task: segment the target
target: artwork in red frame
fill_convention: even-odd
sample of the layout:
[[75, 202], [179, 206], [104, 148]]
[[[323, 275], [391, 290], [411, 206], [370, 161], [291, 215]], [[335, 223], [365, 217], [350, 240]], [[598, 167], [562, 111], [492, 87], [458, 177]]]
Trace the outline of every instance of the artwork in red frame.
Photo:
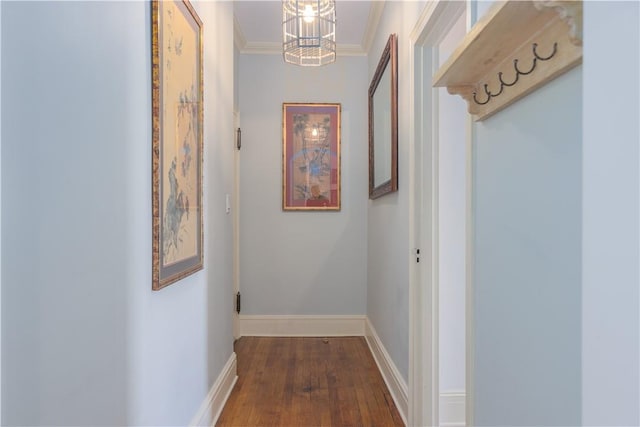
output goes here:
[[341, 104], [319, 104], [283, 103], [283, 210], [340, 210], [340, 134]]

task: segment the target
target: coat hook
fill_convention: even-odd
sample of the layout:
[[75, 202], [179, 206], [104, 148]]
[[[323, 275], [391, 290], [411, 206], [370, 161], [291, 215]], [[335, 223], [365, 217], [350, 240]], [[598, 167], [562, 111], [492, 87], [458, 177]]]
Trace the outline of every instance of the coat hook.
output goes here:
[[530, 70], [526, 72], [521, 71], [518, 67], [518, 59], [514, 60], [514, 67], [516, 71], [519, 75], [527, 75], [533, 72], [536, 67], [537, 62], [537, 58], [534, 57], [533, 60], [532, 65]]
[[485, 93], [487, 93], [487, 97], [486, 101], [482, 102], [478, 101], [476, 97], [476, 93], [474, 90], [473, 94], [473, 98], [477, 105], [484, 105], [488, 103], [489, 102], [491, 98], [491, 94], [488, 91], [488, 85], [486, 84], [484, 85], [485, 89]]
[[487, 97], [486, 101], [481, 102], [477, 100], [477, 93], [473, 91], [473, 99], [476, 104], [481, 105], [487, 104], [491, 99], [500, 95], [504, 90], [504, 86], [509, 87], [513, 86], [518, 82], [520, 75], [527, 75], [532, 73], [535, 69], [537, 64], [537, 60], [546, 61], [554, 57], [557, 52], [557, 42], [554, 42], [552, 51], [550, 55], [546, 57], [541, 57], [537, 52], [538, 43], [533, 43], [532, 46], [533, 59], [531, 68], [527, 71], [521, 71], [518, 66], [518, 59], [513, 59], [513, 65], [515, 72], [514, 80], [510, 83], [504, 81], [502, 72], [498, 72], [498, 79], [500, 83], [500, 90], [496, 93], [492, 93], [488, 88], [488, 84], [484, 84], [484, 90]]
[[495, 93], [491, 93], [488, 89], [488, 86], [489, 85], [485, 84], [485, 92], [490, 98], [499, 96], [503, 91], [504, 90], [504, 86], [500, 84], [500, 88], [498, 92], [494, 94]]
[[[503, 73], [499, 71], [498, 76], [499, 80], [502, 86], [505, 86], [510, 87], [514, 85], [518, 82], [519, 79], [519, 75], [516, 71], [515, 75], [515, 78], [512, 83], [508, 83], [504, 82], [503, 77], [502, 79]], [[516, 61], [518, 60], [514, 60], [514, 62]]]
[[548, 56], [546, 57], [542, 57], [538, 55], [537, 50], [538, 45], [537, 43], [533, 43], [533, 53], [535, 57], [536, 58], [540, 60], [545, 61], [551, 59], [556, 54], [557, 50], [557, 42], [554, 42], [553, 49], [552, 53]]

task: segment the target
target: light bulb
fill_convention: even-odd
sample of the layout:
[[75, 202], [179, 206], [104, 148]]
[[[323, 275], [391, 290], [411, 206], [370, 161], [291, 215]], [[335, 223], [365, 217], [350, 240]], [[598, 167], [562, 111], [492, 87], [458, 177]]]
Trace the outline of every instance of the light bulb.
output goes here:
[[314, 12], [312, 6], [309, 4], [307, 4], [303, 13], [303, 18], [306, 23], [310, 23], [313, 22], [314, 18]]
[[314, 127], [312, 131], [312, 136], [316, 137], [317, 135], [318, 137], [318, 132], [317, 128]]

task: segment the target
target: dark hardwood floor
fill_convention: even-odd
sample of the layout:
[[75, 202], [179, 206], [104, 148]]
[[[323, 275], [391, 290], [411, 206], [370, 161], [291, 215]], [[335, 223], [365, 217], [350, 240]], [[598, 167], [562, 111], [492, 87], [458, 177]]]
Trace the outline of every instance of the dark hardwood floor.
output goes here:
[[390, 394], [379, 372], [364, 338], [359, 337], [300, 338], [244, 337], [236, 342], [235, 349], [238, 360], [238, 380], [216, 425], [237, 427], [262, 426], [302, 427], [311, 426], [400, 426], [404, 425]]

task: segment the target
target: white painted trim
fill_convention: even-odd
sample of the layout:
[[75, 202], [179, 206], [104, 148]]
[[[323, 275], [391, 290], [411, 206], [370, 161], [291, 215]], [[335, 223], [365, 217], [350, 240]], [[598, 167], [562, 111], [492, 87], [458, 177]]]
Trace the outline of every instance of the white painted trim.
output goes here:
[[[245, 42], [241, 47], [238, 42], [236, 44], [241, 54], [254, 54], [277, 55], [282, 55], [282, 43], [276, 42]], [[336, 56], [367, 56], [367, 51], [362, 46], [355, 44], [337, 44], [336, 49]]]
[[240, 336], [302, 336], [306, 337], [329, 336], [364, 336], [366, 315], [325, 315], [321, 316], [297, 315], [239, 315]]
[[[372, 43], [385, 5], [385, 0], [372, 1], [365, 30], [361, 44], [336, 44], [336, 52], [337, 56], [367, 56]], [[234, 13], [234, 44], [242, 54], [268, 54], [273, 55], [275, 54], [282, 55], [282, 43], [278, 42], [248, 42]]]
[[236, 354], [232, 353], [230, 357], [202, 403], [198, 411], [188, 426], [211, 426], [215, 425], [230, 394], [237, 380], [237, 365]]
[[[234, 173], [232, 217], [233, 221], [233, 301], [229, 303], [234, 304], [233, 317], [233, 333], [234, 339], [240, 338], [239, 327], [239, 323], [238, 314], [235, 309], [236, 295], [240, 290], [240, 151], [234, 145]], [[234, 110], [234, 133], [237, 139], [237, 129], [240, 128], [240, 113]]]
[[[426, 245], [423, 248], [420, 227], [421, 222], [420, 217], [422, 200], [420, 186], [422, 174], [421, 164], [422, 152], [422, 145], [418, 145], [416, 141], [421, 139], [423, 125], [421, 116], [415, 114], [420, 109], [415, 104], [422, 104], [421, 85], [415, 81], [414, 74], [420, 75], [423, 63], [421, 50], [411, 41], [409, 60], [410, 75], [409, 82], [409, 103], [410, 107], [409, 122], [409, 127], [412, 131], [409, 135], [409, 165], [409, 232], [410, 257], [409, 262], [409, 311], [410, 315], [409, 330], [409, 395], [407, 419], [409, 425], [418, 425], [422, 424], [424, 410], [430, 412], [431, 404], [424, 404], [430, 400], [424, 393], [424, 384], [431, 384], [431, 370], [423, 369], [423, 358], [428, 357], [424, 349], [428, 338], [423, 338], [423, 322], [414, 320], [421, 312], [420, 308], [423, 304], [422, 295], [425, 288], [421, 286], [421, 264], [428, 263], [430, 259]], [[420, 265], [415, 261], [417, 249], [421, 249], [420, 257], [424, 260]]]
[[433, 390], [432, 395], [432, 425], [439, 426], [440, 422], [440, 408], [439, 401], [440, 379], [440, 265], [440, 163], [440, 103], [439, 91], [431, 87], [431, 78], [437, 70], [440, 56], [438, 48], [432, 48], [431, 53], [431, 59], [430, 63], [432, 67], [429, 74], [429, 86], [432, 90], [431, 117], [431, 155], [432, 169], [431, 178], [432, 186], [431, 193], [432, 197], [431, 206], [432, 229], [431, 234], [432, 253], [431, 280], [432, 284], [431, 299], [430, 309], [432, 318], [432, 360], [431, 365], [433, 370], [432, 383]]
[[408, 387], [388, 353], [370, 321], [367, 317], [366, 324], [366, 330], [365, 337], [380, 372], [386, 384], [404, 423], [407, 425], [408, 401]]
[[465, 405], [466, 397], [464, 392], [442, 392], [440, 395], [440, 400], [439, 404], [440, 408], [440, 427], [465, 427]]
[[245, 54], [275, 54], [282, 55], [282, 43], [274, 42], [246, 42], [241, 50], [240, 48], [240, 53]]
[[455, 23], [457, 18], [464, 11], [465, 3], [460, 1], [455, 1], [439, 0], [432, 2], [428, 2], [424, 8], [415, 26], [410, 35], [412, 45], [425, 45], [433, 46], [438, 45]]
[[[437, 57], [429, 48], [438, 44], [454, 24], [464, 9], [464, 2], [439, 1], [427, 2], [410, 35], [409, 77], [410, 91], [410, 153], [415, 162], [410, 163], [409, 182], [410, 194], [417, 198], [416, 203], [410, 202], [410, 222], [409, 227], [410, 245], [421, 248], [421, 264], [416, 264], [411, 260], [410, 273], [410, 332], [409, 367], [410, 399], [408, 403], [409, 426], [439, 425], [438, 342], [438, 261], [439, 257], [438, 230], [438, 156], [437, 113], [437, 92], [432, 89], [431, 78], [437, 65]], [[424, 98], [430, 93], [432, 97], [431, 104]], [[431, 182], [430, 187], [420, 186], [425, 182]], [[420, 59], [420, 63], [416, 63], [416, 56]], [[431, 58], [424, 58], [431, 53]], [[432, 69], [425, 69], [429, 64]]]
[[[474, 284], [473, 267], [475, 263], [474, 246], [474, 218], [475, 212], [473, 171], [473, 157], [475, 138], [475, 123], [472, 116], [468, 115], [466, 123], [467, 132], [466, 151], [466, 212], [466, 277], [465, 302], [466, 308], [465, 317], [465, 347], [466, 351], [465, 382], [466, 393], [465, 410], [466, 425], [471, 426], [475, 425], [474, 404], [475, 376], [475, 333], [474, 310]], [[466, 4], [467, 22], [467, 33], [471, 30], [478, 18], [477, 7], [477, 1], [468, 0]]]
[[377, 29], [379, 23], [384, 9], [385, 4], [384, 0], [380, 1], [372, 1], [369, 12], [368, 19], [362, 41], [361, 46], [366, 55], [368, 54], [373, 42]]
[[336, 48], [336, 55], [340, 57], [341, 56], [367, 56], [367, 52], [363, 46], [355, 44], [338, 44]]
[[[420, 264], [410, 259], [410, 280], [409, 287], [410, 301], [409, 382], [408, 425], [437, 425], [438, 365], [437, 312], [433, 308], [438, 299], [433, 296], [435, 274], [433, 267], [437, 265], [437, 253], [438, 246], [433, 240], [434, 224], [433, 185], [425, 187], [422, 183], [433, 182], [433, 170], [425, 164], [423, 159], [428, 156], [432, 157], [432, 106], [427, 94], [432, 91], [429, 84], [422, 79], [430, 62], [428, 47], [417, 45], [412, 34], [409, 60], [410, 64], [410, 129], [410, 157], [414, 160], [410, 163], [409, 180], [410, 194], [414, 195], [410, 200], [410, 243], [413, 248], [420, 248]], [[428, 20], [423, 12], [419, 20], [424, 26]], [[428, 3], [424, 10], [433, 11], [434, 3]]]
[[465, 369], [466, 405], [465, 403], [466, 415], [466, 425], [474, 426], [474, 395], [473, 391], [475, 388], [475, 339], [473, 267], [475, 263], [473, 246], [474, 238], [474, 211], [475, 213], [473, 178], [473, 150], [475, 138], [475, 124], [471, 115], [468, 115], [466, 124], [467, 128], [466, 155], [466, 174], [467, 178], [466, 191], [466, 275], [465, 304], [466, 308], [465, 331], [466, 364]]
[[[0, 331], [2, 330], [1, 325], [1, 312], [2, 286], [2, 279], [1, 281], [2, 273], [2, 262], [1, 227], [0, 228]], [[1, 345], [2, 340], [0, 336], [0, 385], [2, 382], [2, 343]], [[1, 124], [2, 120], [1, 107], [1, 101], [0, 103], [0, 166], [1, 164], [1, 153], [2, 149], [1, 136]], [[0, 0], [0, 47], [1, 45], [1, 41], [2, 3]], [[2, 418], [2, 395], [1, 391], [2, 387], [0, 387], [0, 425]], [[1, 68], [2, 70], [1, 61], [1, 54], [0, 57], [0, 83], [1, 81]], [[1, 92], [1, 84], [0, 87], [0, 100], [2, 99]], [[1, 223], [1, 209], [0, 211], [0, 225]], [[0, 179], [0, 189], [1, 187], [1, 177]], [[0, 169], [0, 178], [1, 176], [1, 167]], [[1, 190], [0, 192], [0, 201], [1, 199]]]
[[242, 31], [241, 27], [237, 18], [234, 13], [234, 43], [240, 52], [242, 52], [245, 47], [247, 43], [246, 39]]

